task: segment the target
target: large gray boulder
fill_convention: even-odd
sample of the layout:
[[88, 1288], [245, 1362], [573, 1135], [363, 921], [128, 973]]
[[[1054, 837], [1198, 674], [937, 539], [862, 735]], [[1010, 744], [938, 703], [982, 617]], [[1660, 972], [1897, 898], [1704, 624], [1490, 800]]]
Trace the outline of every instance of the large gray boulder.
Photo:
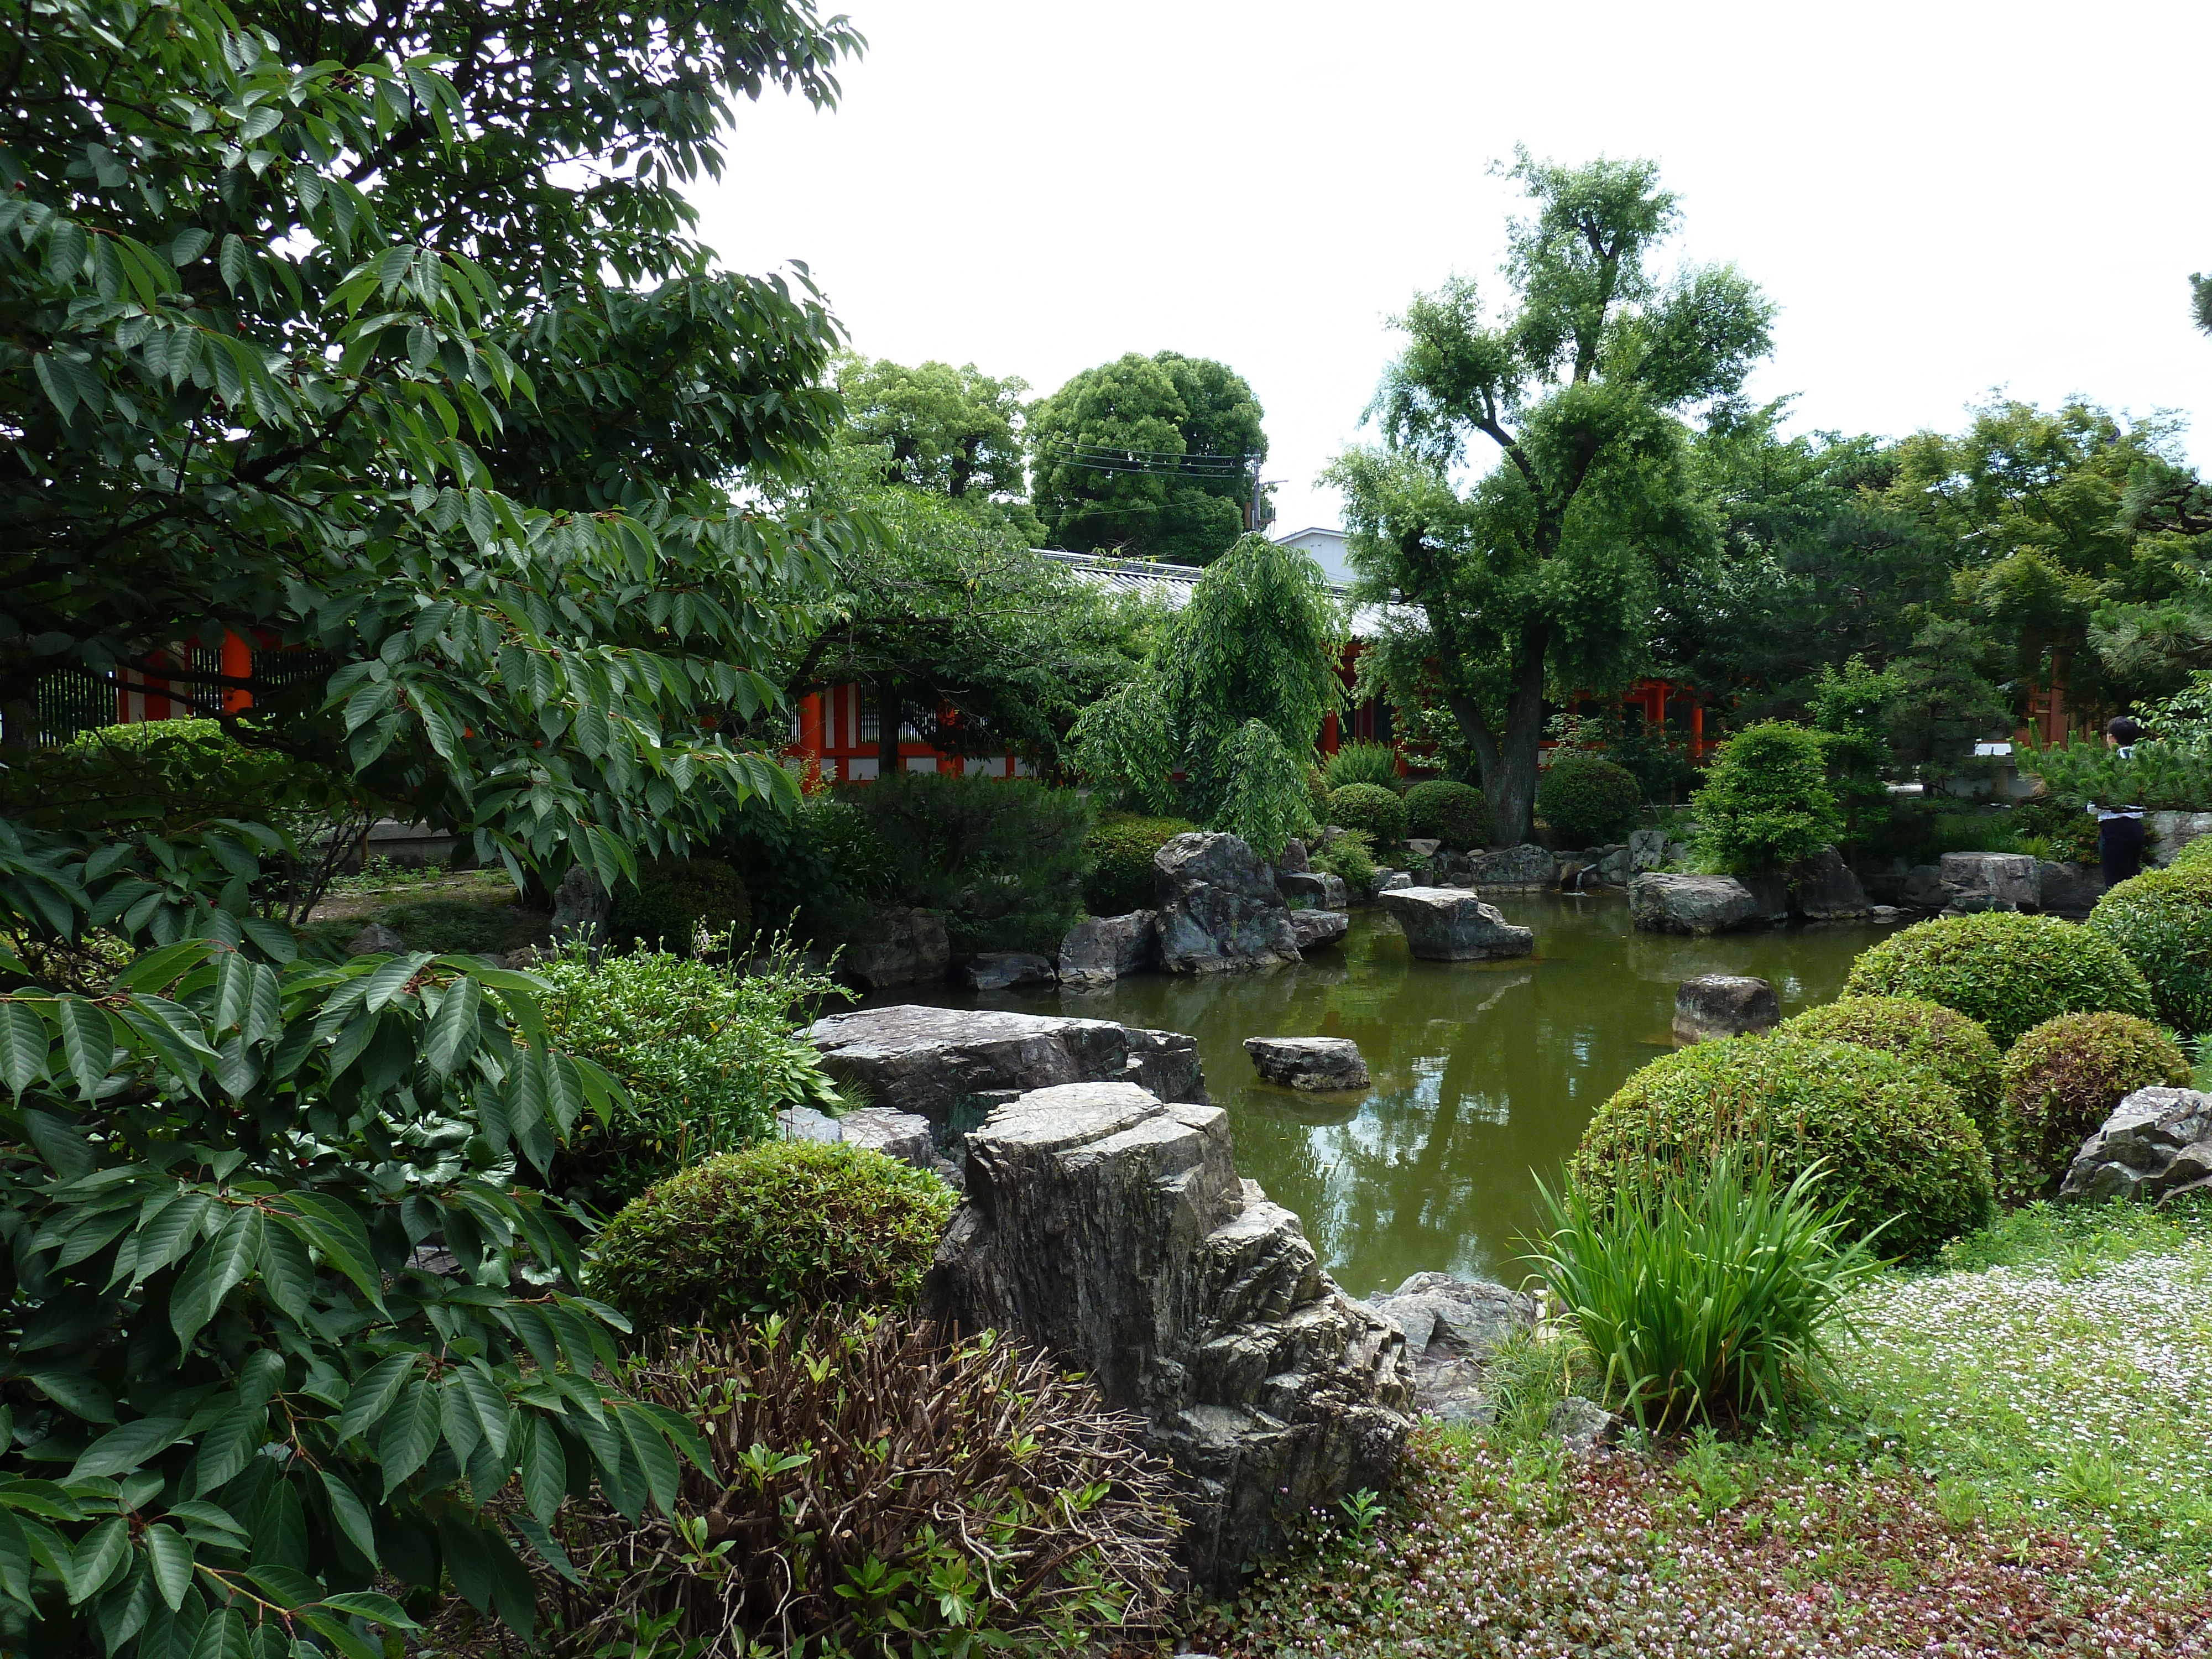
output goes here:
[[1450, 887], [1411, 887], [1380, 894], [1382, 907], [1403, 929], [1411, 955], [1423, 960], [1465, 961], [1526, 956], [1533, 952], [1533, 930], [1508, 923], [1498, 908], [1481, 901], [1474, 891]]
[[1533, 1328], [1537, 1310], [1534, 1298], [1492, 1282], [1464, 1279], [1443, 1273], [1425, 1272], [1413, 1274], [1392, 1294], [1370, 1299], [1370, 1306], [1400, 1326], [1415, 1364], [1415, 1395], [1418, 1410], [1447, 1422], [1489, 1422], [1493, 1415], [1492, 1402], [1483, 1383], [1484, 1366], [1492, 1352], [1511, 1335]]
[[2039, 904], [2045, 914], [2079, 919], [2087, 915], [2106, 890], [2100, 868], [2076, 862], [2045, 860], [2038, 862], [2036, 878]]
[[1120, 977], [1158, 968], [1159, 960], [1155, 912], [1142, 910], [1115, 917], [1091, 917], [1078, 924], [1064, 936], [1060, 946], [1057, 969], [1060, 983], [1070, 988], [1095, 988], [1113, 983]]
[[1941, 854], [1939, 865], [1948, 909], [1960, 913], [2035, 910], [2040, 908], [2037, 860], [2030, 855], [1984, 852], [1955, 852]]
[[1170, 972], [1194, 974], [1281, 967], [1301, 960], [1290, 911], [1268, 869], [1240, 837], [1223, 833], [1194, 832], [1175, 836], [1154, 854], [1158, 903], [1158, 918], [1162, 967]]
[[1303, 1091], [1324, 1091], [1367, 1088], [1371, 1081], [1369, 1069], [1355, 1042], [1349, 1038], [1310, 1037], [1248, 1037], [1243, 1043], [1260, 1078], [1267, 1083]]
[[1297, 941], [1302, 953], [1341, 941], [1349, 933], [1349, 915], [1342, 910], [1300, 909], [1291, 912], [1291, 920]]
[[396, 931], [385, 923], [371, 921], [360, 929], [349, 942], [347, 950], [348, 956], [380, 955], [395, 955], [405, 952], [407, 948], [404, 939]]
[[1473, 852], [1466, 856], [1465, 878], [1478, 890], [1540, 890], [1557, 886], [1559, 876], [1559, 862], [1548, 849], [1532, 842], [1510, 848]]
[[1951, 896], [1940, 865], [1914, 866], [1906, 872], [1899, 890], [1898, 902], [1906, 908], [1924, 910], [1940, 910], [1948, 903]]
[[1638, 830], [1630, 832], [1628, 844], [1633, 872], [1640, 873], [1656, 869], [1668, 861], [1668, 836], [1663, 830]]
[[1398, 1327], [1344, 1295], [1322, 1269], [1297, 1218], [1236, 1174], [1226, 1115], [1216, 1108], [1170, 1103], [1130, 1084], [1085, 1084], [1035, 1091], [997, 1109], [969, 1139], [967, 1195], [940, 1244], [926, 1298], [930, 1311], [967, 1329], [1010, 1332], [1086, 1375], [1111, 1405], [1141, 1415], [1150, 1446], [1172, 1459], [1185, 1476], [1183, 1552], [1194, 1579], [1205, 1587], [1228, 1589], [1280, 1540], [1278, 1528], [1356, 1489], [1388, 1486], [1410, 1426], [1413, 1372]]
[[1632, 877], [1628, 890], [1632, 925], [1640, 930], [1694, 935], [1709, 935], [1747, 926], [1759, 917], [1759, 906], [1750, 889], [1734, 877], [1647, 872]]
[[1678, 1042], [1691, 1043], [1729, 1037], [1771, 1029], [1780, 1022], [1780, 1006], [1775, 988], [1763, 978], [1708, 974], [1686, 979], [1678, 986], [1671, 1032]]
[[943, 916], [921, 908], [893, 908], [876, 913], [861, 938], [848, 945], [840, 961], [841, 970], [866, 990], [874, 990], [945, 980], [951, 957]]
[[2212, 832], [2212, 812], [2161, 810], [2145, 813], [2145, 864], [2162, 867], [2171, 864], [2176, 855], [2189, 843]]
[[1790, 913], [1808, 921], [1834, 921], [1863, 919], [1872, 908], [1861, 882], [1834, 847], [1829, 846], [1791, 867], [1789, 880]]
[[2060, 1200], [2160, 1200], [2184, 1192], [2212, 1190], [2212, 1096], [2185, 1088], [2149, 1087], [2135, 1091], [2119, 1103], [2100, 1129], [2087, 1140], [2063, 1179]]
[[969, 1011], [902, 1005], [842, 1012], [816, 1021], [808, 1034], [832, 1078], [855, 1085], [875, 1103], [945, 1123], [1011, 1094], [1063, 1084], [1108, 1080], [1136, 1084], [1170, 1098], [1202, 1102], [1206, 1097], [1195, 1041], [1185, 1034], [1127, 1026], [1109, 1021], [988, 1010]]

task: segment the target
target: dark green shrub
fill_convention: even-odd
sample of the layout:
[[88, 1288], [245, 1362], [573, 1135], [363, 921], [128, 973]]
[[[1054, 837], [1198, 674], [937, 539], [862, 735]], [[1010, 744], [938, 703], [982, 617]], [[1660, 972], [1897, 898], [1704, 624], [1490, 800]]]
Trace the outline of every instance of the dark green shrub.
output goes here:
[[2186, 1085], [2191, 1068], [2170, 1036], [2149, 1022], [2122, 1012], [2085, 1012], [2058, 1016], [2024, 1033], [2004, 1059], [2002, 1121], [1996, 1139], [2000, 1184], [2008, 1197], [2021, 1202], [2050, 1194], [2089, 1136], [2100, 1128], [2119, 1101], [2140, 1087]]
[[1197, 826], [1181, 819], [1113, 815], [1101, 821], [1087, 836], [1085, 848], [1094, 862], [1084, 889], [1085, 903], [1092, 915], [1120, 915], [1152, 908], [1158, 902], [1154, 854], [1176, 836], [1194, 831]]
[[1377, 785], [1360, 783], [1332, 789], [1328, 798], [1328, 821], [1330, 824], [1369, 834], [1377, 845], [1394, 845], [1403, 842], [1408, 830], [1406, 803], [1395, 791]]
[[1364, 831], [1348, 830], [1310, 852], [1310, 862], [1315, 870], [1334, 875], [1345, 881], [1354, 899], [1363, 899], [1372, 892], [1377, 868], [1373, 857], [1373, 838]]
[[1370, 785], [1401, 793], [1407, 782], [1399, 771], [1399, 754], [1394, 744], [1356, 742], [1345, 744], [1327, 759], [1324, 769], [1327, 785], [1330, 792], [1358, 785]]
[[1305, 773], [1309, 799], [1313, 818], [1317, 826], [1326, 823], [1329, 785], [1320, 766], [1309, 763]]
[[622, 1208], [602, 1231], [587, 1273], [592, 1293], [625, 1312], [636, 1329], [733, 1323], [763, 1313], [834, 1303], [878, 1306], [905, 1304], [915, 1298], [955, 1204], [954, 1195], [939, 1177], [863, 1146], [781, 1139], [710, 1158], [660, 1179]]
[[1853, 964], [1847, 988], [1851, 995], [1923, 997], [1978, 1020], [2001, 1048], [2008, 1048], [2027, 1030], [2061, 1013], [2106, 1010], [2148, 1016], [2154, 1011], [2149, 988], [2132, 963], [2107, 938], [2056, 918], [1999, 912], [1934, 919], [1902, 930], [1863, 953]]
[[659, 1507], [625, 1516], [598, 1490], [566, 1504], [559, 1523], [575, 1576], [545, 1566], [536, 1583], [556, 1637], [545, 1650], [565, 1654], [645, 1654], [640, 1629], [667, 1634], [654, 1651], [800, 1655], [1074, 1654], [1149, 1647], [1174, 1580], [1174, 1472], [1142, 1446], [1139, 1420], [1107, 1409], [1093, 1387], [1049, 1358], [1000, 1338], [948, 1344], [938, 1328], [897, 1315], [836, 1312], [696, 1334], [626, 1368], [623, 1381], [637, 1398], [696, 1425], [708, 1468], [670, 1465], [676, 1514], [744, 1540], [738, 1553], [698, 1549]]
[[535, 970], [550, 986], [542, 1008], [553, 1042], [566, 1051], [596, 1060], [621, 1080], [629, 1097], [606, 1121], [579, 1121], [556, 1171], [557, 1182], [605, 1209], [622, 1204], [650, 1182], [686, 1164], [737, 1150], [774, 1133], [776, 1114], [791, 1105], [835, 1109], [843, 1104], [816, 1050], [793, 1030], [794, 1024], [827, 1000], [848, 995], [825, 975], [801, 968], [781, 939], [757, 971], [742, 975], [727, 968], [655, 951], [603, 957], [596, 964], [580, 948]]
[[[2175, 855], [2167, 868], [2172, 869], [2193, 868], [2212, 866], [2212, 836], [2201, 836], [2184, 845]], [[2094, 851], [2088, 856], [2092, 860], [2095, 856]], [[2087, 813], [2081, 815], [2087, 822]]]
[[704, 935], [709, 952], [743, 947], [752, 933], [750, 897], [742, 879], [730, 865], [716, 858], [665, 858], [640, 862], [636, 883], [620, 885], [614, 895], [608, 927], [609, 941], [618, 949], [658, 949], [682, 955], [693, 954]]
[[1951, 1090], [1987, 1141], [1994, 1143], [2001, 1090], [2002, 1054], [1984, 1028], [1974, 1019], [1936, 1002], [1917, 997], [1850, 996], [1800, 1014], [1781, 1024], [1779, 1034], [1810, 1040], [1845, 1042], [1894, 1054], [1927, 1070]]
[[1804, 1170], [1782, 1188], [1756, 1152], [1731, 1147], [1702, 1168], [1648, 1178], [1625, 1170], [1613, 1189], [1601, 1197], [1572, 1185], [1561, 1198], [1541, 1188], [1551, 1231], [1532, 1258], [1595, 1359], [1603, 1363], [1606, 1395], [1652, 1431], [1679, 1426], [1692, 1418], [1738, 1419], [1784, 1408], [1825, 1381], [1827, 1338], [1850, 1291], [1881, 1268], [1880, 1257], [1863, 1238], [1848, 1239], [1841, 1209], [1821, 1202], [1824, 1173]]
[[1826, 760], [1820, 734], [1789, 722], [1774, 720], [1747, 726], [1724, 743], [1713, 758], [1705, 785], [1692, 799], [1691, 809], [1699, 824], [1698, 854], [1710, 866], [1737, 874], [1761, 873], [1786, 866], [1840, 839], [1844, 819], [1827, 777]]
[[1480, 790], [1464, 783], [1435, 780], [1415, 784], [1405, 795], [1409, 836], [1438, 840], [1452, 850], [1466, 850], [1489, 846], [1496, 838], [1494, 817], [1486, 796]]
[[871, 830], [888, 866], [890, 902], [941, 912], [954, 950], [1027, 949], [1051, 952], [1083, 911], [1083, 891], [1091, 861], [1085, 843], [1093, 823], [1089, 803], [1074, 791], [1053, 789], [1032, 781], [963, 775], [902, 772], [863, 787], [842, 793]]
[[2127, 956], [2148, 981], [2158, 1018], [2190, 1036], [2212, 1033], [2212, 865], [2191, 860], [2162, 870], [2148, 871], [2115, 885], [2100, 898], [2087, 924], [2087, 931], [2110, 941]]
[[431, 898], [386, 906], [368, 917], [341, 922], [333, 932], [348, 940], [371, 920], [395, 931], [410, 950], [498, 957], [543, 940], [547, 936], [544, 917], [524, 912], [510, 902]]
[[243, 745], [213, 719], [176, 719], [96, 728], [55, 748], [9, 754], [0, 760], [0, 811], [13, 820], [40, 828], [84, 830], [161, 827], [172, 833], [212, 818], [240, 819], [293, 830], [350, 799], [350, 791], [325, 769], [280, 752]]
[[1927, 1257], [1949, 1238], [1987, 1223], [1992, 1212], [1992, 1176], [1984, 1141], [1951, 1091], [1900, 1056], [1846, 1043], [1769, 1036], [1706, 1042], [1657, 1060], [1632, 1075], [1592, 1118], [1570, 1167], [1574, 1179], [1601, 1199], [1623, 1178], [1656, 1170], [1703, 1170], [1731, 1149], [1753, 1149], [1770, 1162], [1774, 1180], [1789, 1182], [1819, 1160], [1830, 1172], [1821, 1194], [1840, 1206], [1847, 1237], [1863, 1238], [1887, 1222], [1876, 1243], [1881, 1254], [1916, 1260]]
[[1543, 771], [1538, 784], [1537, 810], [1559, 846], [1575, 848], [1613, 843], [1623, 840], [1638, 822], [1642, 794], [1634, 775], [1619, 764], [1593, 754], [1562, 753]]

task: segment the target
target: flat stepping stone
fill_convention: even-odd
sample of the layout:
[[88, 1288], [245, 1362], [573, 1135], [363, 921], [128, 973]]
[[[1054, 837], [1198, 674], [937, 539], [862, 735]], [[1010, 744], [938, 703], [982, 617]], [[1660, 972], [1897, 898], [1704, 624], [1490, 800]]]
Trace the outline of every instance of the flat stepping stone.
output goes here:
[[1326, 1091], [1366, 1088], [1371, 1081], [1368, 1067], [1356, 1043], [1350, 1039], [1320, 1037], [1254, 1037], [1245, 1039], [1244, 1045], [1262, 1081], [1303, 1091]]

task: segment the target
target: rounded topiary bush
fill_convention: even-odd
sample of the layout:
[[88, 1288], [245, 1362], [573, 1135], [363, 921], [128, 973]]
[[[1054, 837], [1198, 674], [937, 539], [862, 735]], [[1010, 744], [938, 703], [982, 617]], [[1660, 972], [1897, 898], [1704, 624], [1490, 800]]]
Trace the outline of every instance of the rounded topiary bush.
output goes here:
[[1463, 783], [1437, 780], [1418, 783], [1404, 795], [1409, 835], [1437, 840], [1454, 850], [1466, 850], [1487, 846], [1496, 838], [1494, 817], [1487, 799], [1480, 790]]
[[1948, 1087], [1987, 1140], [1995, 1133], [2001, 1090], [2002, 1055], [1979, 1022], [1934, 1001], [1910, 997], [1846, 996], [1838, 1001], [1807, 1011], [1782, 1024], [1778, 1034], [1808, 1040], [1841, 1042], [1895, 1054], [1930, 1073]]
[[1840, 1206], [1849, 1237], [1863, 1237], [1887, 1221], [1876, 1246], [1885, 1255], [1921, 1260], [1953, 1237], [1987, 1223], [1992, 1213], [1992, 1176], [1984, 1141], [1951, 1091], [1904, 1057], [1848, 1043], [1780, 1036], [1750, 1036], [1700, 1044], [1656, 1060], [1632, 1076], [1590, 1121], [1570, 1168], [1576, 1182], [1595, 1193], [1609, 1192], [1622, 1175], [1638, 1177], [1653, 1170], [1705, 1170], [1725, 1149], [1739, 1146], [1771, 1159], [1775, 1184], [1784, 1186], [1818, 1159], [1828, 1170], [1818, 1190], [1824, 1202]]
[[1634, 775], [1619, 764], [1593, 754], [1563, 754], [1544, 770], [1538, 784], [1536, 809], [1561, 847], [1602, 845], [1623, 840], [1638, 822], [1643, 796]]
[[2191, 868], [2212, 866], [2212, 836], [2201, 836], [2186, 843], [2177, 852], [2166, 868]]
[[607, 924], [610, 940], [620, 947], [641, 945], [685, 955], [692, 952], [702, 932], [719, 948], [726, 948], [733, 934], [740, 945], [752, 933], [750, 899], [743, 880], [732, 866], [716, 858], [665, 858], [640, 864], [636, 883], [617, 889]]
[[1366, 831], [1379, 846], [1402, 842], [1407, 832], [1407, 813], [1405, 800], [1391, 790], [1372, 784], [1353, 784], [1332, 790], [1328, 798], [1328, 822], [1344, 829]]
[[1085, 907], [1093, 915], [1113, 916], [1152, 908], [1157, 902], [1155, 854], [1176, 836], [1194, 831], [1196, 825], [1179, 818], [1115, 816], [1102, 819], [1087, 835], [1084, 849], [1095, 862], [1083, 889]]
[[[2119, 948], [2141, 972], [2149, 985], [2157, 1016], [2188, 1036], [2212, 1033], [2212, 863], [2202, 859], [2145, 872], [2113, 886], [2098, 901], [2087, 928]], [[2201, 840], [2191, 848], [2209, 845]]]
[[2002, 1122], [1997, 1139], [2000, 1182], [2008, 1197], [2023, 1200], [2049, 1194], [2089, 1136], [2101, 1127], [2120, 1100], [2141, 1087], [2188, 1085], [2191, 1068], [2172, 1040], [2154, 1024], [2130, 1014], [2087, 1012], [2058, 1016], [2024, 1033], [2004, 1060]]
[[656, 1183], [624, 1206], [602, 1231], [587, 1279], [593, 1294], [624, 1311], [636, 1329], [726, 1322], [801, 1304], [900, 1305], [914, 1299], [954, 1206], [954, 1195], [939, 1177], [863, 1146], [778, 1139], [706, 1160]]
[[2001, 1048], [2008, 1048], [2026, 1030], [2063, 1012], [2109, 1011], [2149, 1016], [2153, 1007], [2149, 988], [2128, 957], [2106, 937], [2056, 918], [2001, 911], [1935, 919], [1905, 929], [1863, 952], [1853, 964], [1846, 988], [1851, 995], [1923, 997], [1978, 1020]]

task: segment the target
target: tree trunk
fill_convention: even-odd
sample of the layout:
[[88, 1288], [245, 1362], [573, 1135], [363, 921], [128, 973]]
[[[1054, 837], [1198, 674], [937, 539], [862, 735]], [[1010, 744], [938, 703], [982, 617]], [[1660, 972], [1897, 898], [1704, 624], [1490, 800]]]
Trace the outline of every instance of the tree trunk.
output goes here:
[[898, 683], [894, 679], [887, 679], [878, 687], [878, 775], [886, 777], [896, 773], [902, 768], [899, 749], [899, 732], [902, 723], [902, 700]]

